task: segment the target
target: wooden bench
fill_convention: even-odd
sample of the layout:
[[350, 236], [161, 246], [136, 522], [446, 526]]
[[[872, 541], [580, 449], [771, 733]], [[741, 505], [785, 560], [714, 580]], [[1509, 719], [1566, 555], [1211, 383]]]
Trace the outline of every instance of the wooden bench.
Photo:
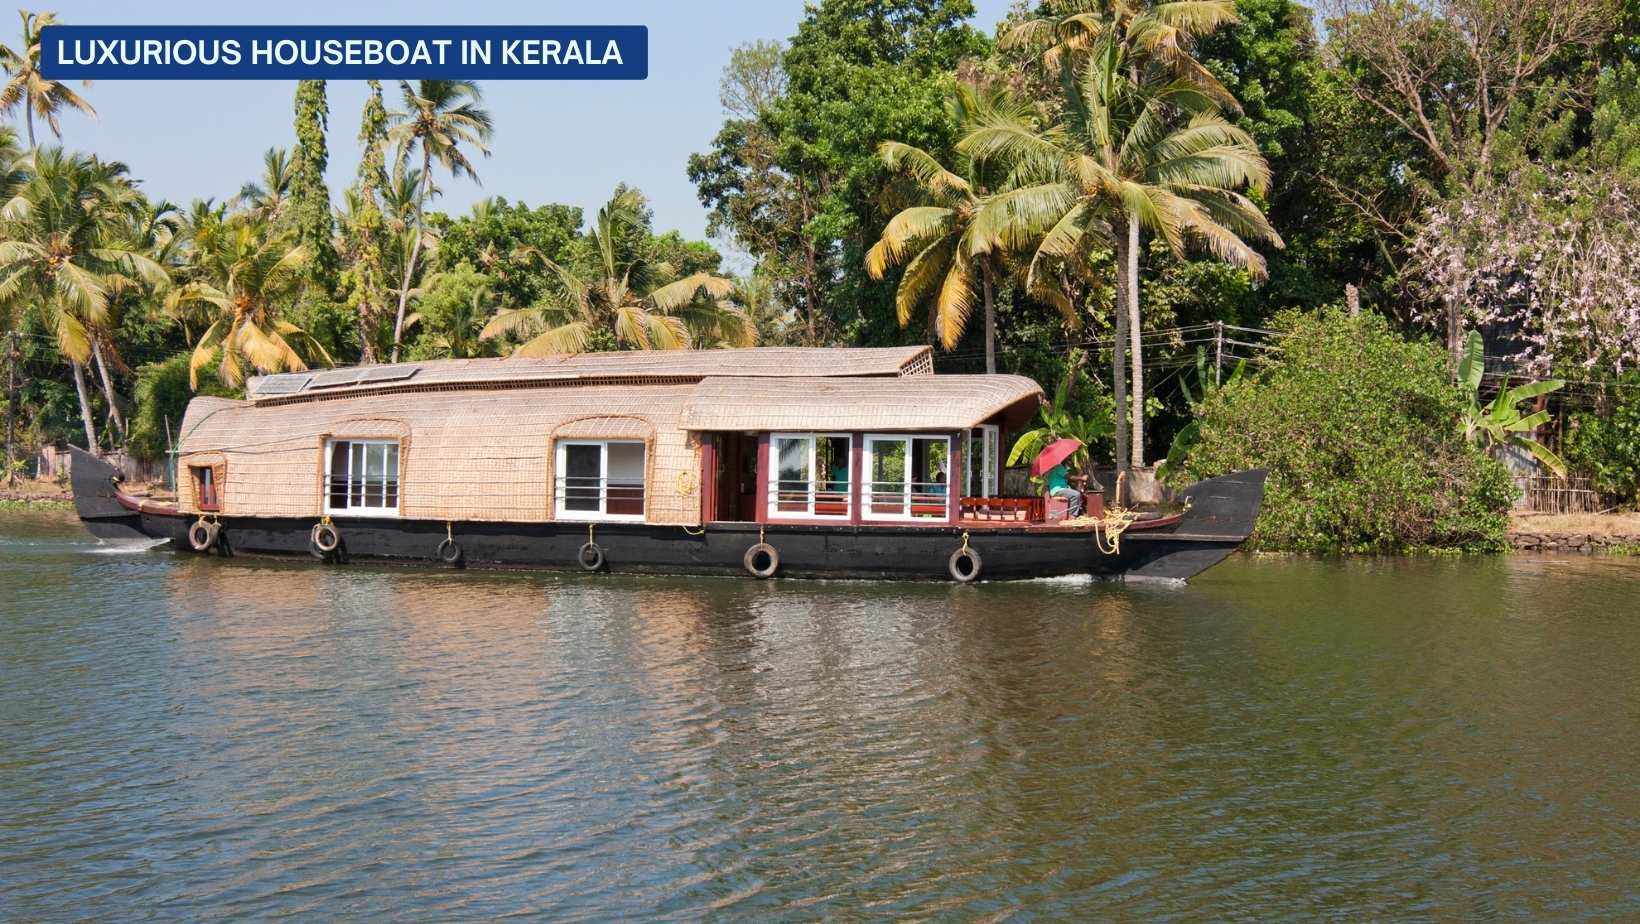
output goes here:
[[1026, 522], [1042, 522], [1045, 517], [1044, 499], [1040, 497], [963, 497], [960, 502], [960, 517], [964, 520]]

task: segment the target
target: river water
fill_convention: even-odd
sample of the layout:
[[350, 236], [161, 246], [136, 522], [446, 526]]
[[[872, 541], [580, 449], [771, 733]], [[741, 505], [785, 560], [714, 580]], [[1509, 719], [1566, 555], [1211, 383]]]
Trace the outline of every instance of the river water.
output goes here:
[[967, 586], [485, 573], [227, 560], [100, 548], [66, 514], [1, 513], [0, 538], [0, 920], [18, 920], [677, 919], [836, 920], [1077, 918], [1167, 920], [1611, 920], [1640, 914], [1640, 559], [1521, 557], [1328, 561], [1236, 557], [1189, 587], [1123, 587], [1064, 581]]

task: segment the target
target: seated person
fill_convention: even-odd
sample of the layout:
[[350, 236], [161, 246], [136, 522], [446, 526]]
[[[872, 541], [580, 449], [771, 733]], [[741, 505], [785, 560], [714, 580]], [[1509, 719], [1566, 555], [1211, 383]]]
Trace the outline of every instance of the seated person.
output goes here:
[[1062, 463], [1049, 471], [1045, 477], [1049, 496], [1064, 498], [1067, 502], [1068, 516], [1073, 517], [1080, 515], [1083, 508], [1082, 492], [1070, 486], [1068, 482], [1068, 474], [1066, 466]]

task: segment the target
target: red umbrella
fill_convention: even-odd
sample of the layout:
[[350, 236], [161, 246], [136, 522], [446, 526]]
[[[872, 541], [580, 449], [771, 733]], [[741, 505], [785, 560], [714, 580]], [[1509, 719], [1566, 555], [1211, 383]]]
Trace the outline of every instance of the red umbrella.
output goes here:
[[1063, 438], [1053, 442], [1043, 449], [1036, 458], [1031, 467], [1031, 475], [1035, 477], [1042, 476], [1079, 450], [1083, 445], [1079, 440], [1072, 438]]

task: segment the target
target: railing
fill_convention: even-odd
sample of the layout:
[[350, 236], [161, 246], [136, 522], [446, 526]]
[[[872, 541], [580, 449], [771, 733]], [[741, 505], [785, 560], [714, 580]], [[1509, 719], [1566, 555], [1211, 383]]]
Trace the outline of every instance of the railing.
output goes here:
[[369, 509], [396, 509], [399, 502], [399, 480], [395, 478], [374, 478], [350, 479], [345, 476], [330, 476], [327, 485], [328, 506], [332, 510]]
[[803, 479], [789, 479], [772, 482], [770, 490], [769, 505], [771, 513], [776, 516], [801, 516], [846, 517], [850, 515], [850, 486], [848, 480], [814, 481]]
[[557, 480], [557, 488], [562, 510], [569, 514], [599, 514], [607, 516], [640, 517], [644, 516], [645, 485], [640, 481], [618, 480], [595, 476], [560, 476]]
[[870, 481], [866, 483], [866, 494], [863, 504], [868, 516], [902, 518], [947, 518], [950, 512], [950, 499], [945, 482]]

